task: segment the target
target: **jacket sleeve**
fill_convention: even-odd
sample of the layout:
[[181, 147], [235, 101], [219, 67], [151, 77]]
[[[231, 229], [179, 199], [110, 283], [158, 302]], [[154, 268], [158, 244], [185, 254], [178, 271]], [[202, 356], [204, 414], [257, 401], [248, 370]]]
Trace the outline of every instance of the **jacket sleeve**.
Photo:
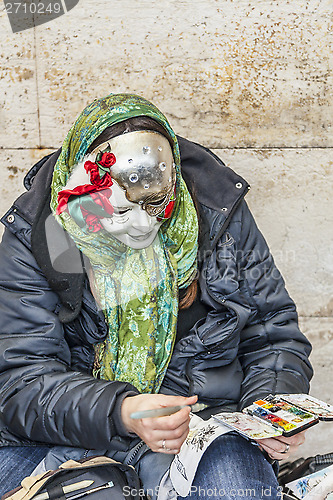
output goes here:
[[137, 394], [136, 389], [128, 383], [98, 380], [87, 374], [71, 370], [71, 353], [64, 336], [64, 329], [56, 314], [59, 301], [57, 294], [51, 290], [47, 281], [41, 272], [27, 245], [7, 229], [0, 248], [0, 427], [6, 432], [18, 438], [16, 442], [30, 441], [95, 449], [108, 448], [112, 439], [122, 434], [128, 437], [120, 418], [120, 406], [124, 396]]
[[239, 249], [238, 253], [239, 277], [251, 311], [248, 321], [241, 335], [239, 350], [239, 357], [244, 373], [240, 404], [240, 408], [247, 406], [257, 398], [263, 397], [271, 393], [307, 393], [309, 389], [309, 381], [312, 376], [312, 369], [308, 359], [311, 349], [310, 343], [300, 331], [298, 325], [298, 318], [295, 305], [286, 290], [284, 281], [275, 264], [266, 242], [259, 230], [245, 202], [242, 208], [242, 224]]

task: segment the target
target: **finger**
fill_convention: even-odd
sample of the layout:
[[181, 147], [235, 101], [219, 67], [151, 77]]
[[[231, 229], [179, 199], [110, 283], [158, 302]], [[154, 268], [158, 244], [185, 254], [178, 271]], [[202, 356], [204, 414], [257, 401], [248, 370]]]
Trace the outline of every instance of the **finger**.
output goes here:
[[287, 448], [287, 444], [290, 448], [292, 447], [295, 449], [299, 446], [304, 443], [305, 439], [305, 436], [303, 432], [302, 432], [289, 437], [281, 436], [276, 437], [272, 438], [266, 438], [262, 440], [258, 439], [258, 440], [261, 444], [265, 444], [271, 448], [275, 450], [281, 450], [280, 442], [285, 447], [283, 448]]
[[266, 443], [267, 448], [272, 451], [281, 454], [286, 454], [295, 451], [298, 447], [293, 445], [287, 442], [281, 441], [274, 441], [274, 439], [272, 443]]
[[261, 443], [261, 445], [267, 452], [271, 453], [273, 452], [274, 453], [285, 454], [291, 450], [291, 446], [286, 443], [279, 442], [277, 443], [272, 443], [274, 444], [266, 443]]
[[299, 446], [299, 445], [304, 443], [305, 439], [305, 434], [302, 432], [289, 437], [281, 436], [274, 438], [272, 439], [274, 440], [289, 444], [291, 446]]
[[304, 431], [295, 435], [290, 438], [286, 438], [285, 442], [286, 442], [291, 445], [296, 446], [298, 446], [304, 443], [306, 438], [305, 433]]
[[[142, 424], [137, 432], [138, 434], [146, 443], [153, 451], [162, 451], [157, 448], [161, 447], [163, 440], [186, 439], [182, 437], [184, 435], [186, 436], [189, 431], [190, 418], [189, 418], [179, 426], [173, 429], [154, 429], [149, 426], [149, 422], [147, 422], [148, 419], [143, 419]], [[161, 419], [150, 419], [152, 421]]]
[[178, 428], [172, 431], [153, 431], [155, 432], [150, 435], [150, 441], [157, 443], [161, 448], [163, 441], [168, 441], [168, 442], [172, 441], [173, 443], [178, 442], [183, 442], [186, 438], [187, 435], [189, 431], [189, 427], [188, 425], [186, 426], [181, 426]]
[[298, 449], [298, 445], [289, 444], [288, 442], [280, 440], [276, 440], [272, 439], [271, 442], [261, 442], [258, 447], [265, 450], [268, 455], [272, 458], [278, 460], [285, 460]]
[[160, 447], [163, 440], [177, 440], [182, 439], [183, 436], [188, 434], [189, 430], [189, 422], [182, 425], [175, 429], [171, 430], [162, 430], [142, 429], [140, 433], [140, 437], [151, 447], [150, 443], [155, 443], [153, 444], [159, 443]]
[[158, 442], [159, 446], [158, 452], [178, 454], [180, 450], [182, 445], [186, 439], [189, 431], [188, 428], [179, 438], [175, 439], [163, 439], [162, 441]]
[[190, 419], [189, 415], [191, 410], [189, 406], [188, 406], [169, 416], [141, 419], [142, 425], [143, 427], [152, 429], [157, 430], [163, 430], [167, 431], [169, 430], [173, 430], [184, 424], [189, 424]]
[[[180, 405], [191, 405], [196, 403], [198, 399], [198, 395], [194, 395], [192, 396], [187, 397], [181, 396], [168, 396], [168, 399], [167, 406]], [[164, 406], [164, 404], [161, 405]]]
[[289, 449], [286, 453], [285, 450], [283, 453], [276, 451], [269, 447], [265, 445], [259, 445], [259, 447], [261, 450], [266, 452], [271, 459], [276, 460], [284, 460], [288, 458], [290, 454], [290, 450]]
[[180, 450], [181, 447], [184, 442], [185, 441], [188, 434], [188, 429], [187, 431], [183, 433], [180, 437], [176, 439], [166, 440], [166, 447], [170, 449], [175, 450], [175, 449]]
[[167, 395], [157, 394], [159, 395], [155, 395], [155, 399], [158, 400], [159, 407], [177, 406], [188, 405], [192, 405], [196, 403], [198, 398], [198, 396], [196, 395], [188, 397]]
[[155, 451], [158, 451], [160, 453], [169, 454], [171, 455], [175, 455], [179, 453], [180, 449], [176, 448], [178, 449], [171, 449], [167, 448], [165, 449], [159, 449]]
[[187, 420], [189, 421], [186, 421], [181, 425], [174, 429], [168, 430], [154, 429], [153, 432], [156, 440], [158, 439], [162, 440], [163, 439], [177, 439], [181, 437], [185, 432], [188, 432], [189, 428], [190, 419]]

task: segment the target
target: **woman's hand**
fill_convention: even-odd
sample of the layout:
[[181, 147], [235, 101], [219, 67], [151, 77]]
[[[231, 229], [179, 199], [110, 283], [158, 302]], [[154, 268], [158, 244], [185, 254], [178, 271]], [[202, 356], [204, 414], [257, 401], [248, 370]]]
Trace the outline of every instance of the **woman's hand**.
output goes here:
[[173, 454], [177, 454], [186, 438], [189, 431], [190, 414], [191, 408], [188, 406], [169, 416], [139, 419], [131, 419], [130, 414], [137, 411], [181, 405], [190, 405], [195, 404], [197, 400], [197, 396], [188, 397], [176, 396], [171, 396], [160, 394], [139, 394], [141, 395], [125, 397], [121, 407], [121, 416], [124, 424], [127, 430], [136, 434], [147, 444], [152, 451]]
[[282, 460], [286, 459], [293, 453], [297, 450], [300, 445], [304, 443], [305, 439], [305, 430], [290, 437], [280, 436], [272, 438], [268, 438], [257, 440], [261, 449], [266, 451], [270, 458], [277, 460]]

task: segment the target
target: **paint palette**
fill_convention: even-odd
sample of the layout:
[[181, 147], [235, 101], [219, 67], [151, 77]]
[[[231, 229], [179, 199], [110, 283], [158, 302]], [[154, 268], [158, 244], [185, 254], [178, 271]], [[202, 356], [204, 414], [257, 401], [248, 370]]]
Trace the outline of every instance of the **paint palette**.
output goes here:
[[308, 428], [316, 424], [321, 420], [333, 420], [333, 406], [306, 394], [285, 394], [283, 395], [270, 395], [262, 399], [256, 400], [248, 407], [244, 408], [241, 412], [225, 413], [225, 412], [214, 415], [215, 419], [231, 428], [252, 439], [261, 439], [283, 435], [287, 437], [291, 436]]
[[318, 423], [318, 417], [308, 411], [302, 409], [288, 402], [277, 396], [268, 396], [267, 398], [255, 401], [251, 406], [245, 409], [246, 412], [263, 420], [277, 428], [281, 429], [284, 436], [291, 436], [296, 433], [304, 430], [317, 423]]

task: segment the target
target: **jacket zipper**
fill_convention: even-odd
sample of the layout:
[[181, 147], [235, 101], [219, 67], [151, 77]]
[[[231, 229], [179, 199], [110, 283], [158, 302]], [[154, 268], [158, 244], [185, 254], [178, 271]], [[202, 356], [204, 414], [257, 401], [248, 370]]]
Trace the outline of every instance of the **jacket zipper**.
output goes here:
[[213, 240], [217, 241], [221, 236], [227, 227], [232, 216], [240, 204], [244, 199], [246, 195], [250, 188], [250, 186], [248, 186], [247, 191], [244, 190], [238, 200], [233, 205], [231, 210], [223, 223], [221, 227], [217, 232], [215, 236], [210, 236], [210, 241], [214, 241]]
[[145, 444], [144, 441], [140, 441], [134, 448], [131, 453], [127, 459], [125, 459], [124, 464], [131, 465], [131, 464], [141, 449]]

